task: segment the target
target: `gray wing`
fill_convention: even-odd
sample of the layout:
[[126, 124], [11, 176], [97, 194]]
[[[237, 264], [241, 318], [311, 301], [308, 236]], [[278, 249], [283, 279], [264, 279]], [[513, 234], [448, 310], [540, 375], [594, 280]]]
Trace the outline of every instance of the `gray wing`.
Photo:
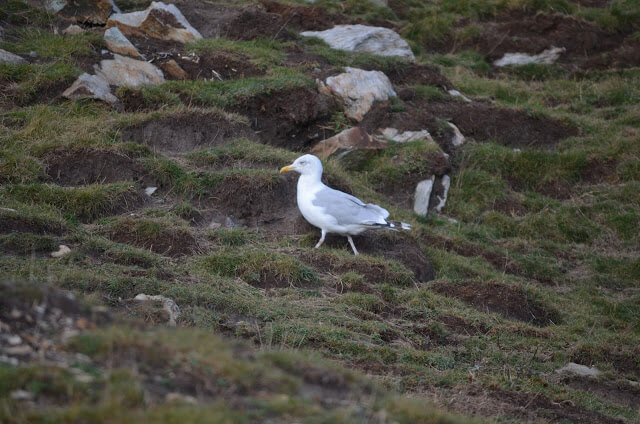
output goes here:
[[356, 224], [373, 225], [377, 224], [386, 225], [385, 219], [389, 216], [389, 212], [380, 206], [371, 203], [366, 204], [357, 198], [346, 193], [336, 190], [327, 187], [317, 192], [312, 203], [316, 206], [323, 207], [326, 213], [336, 218], [338, 225], [351, 225]]

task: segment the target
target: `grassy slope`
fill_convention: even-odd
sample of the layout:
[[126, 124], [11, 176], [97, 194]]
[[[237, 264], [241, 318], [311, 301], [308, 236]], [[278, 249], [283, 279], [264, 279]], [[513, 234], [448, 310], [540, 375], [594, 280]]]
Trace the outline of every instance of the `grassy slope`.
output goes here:
[[[35, 94], [58, 81], [69, 81], [79, 73], [76, 60], [100, 42], [90, 35], [74, 36], [72, 44], [46, 33], [45, 29], [19, 31], [17, 42], [2, 42], [1, 48], [21, 53], [33, 50], [49, 52], [38, 65], [0, 66], [0, 78], [11, 83], [10, 91], [2, 91], [2, 103], [19, 105], [0, 114], [0, 205], [19, 211], [0, 210], [1, 246], [11, 253], [0, 256], [2, 275], [53, 284], [115, 306], [138, 293], [163, 294], [175, 300], [183, 310], [178, 331], [135, 332], [124, 324], [89, 335], [107, 344], [171, 345], [168, 361], [191, 352], [219, 366], [230, 361], [239, 368], [233, 378], [242, 383], [255, 371], [242, 360], [208, 357], [207, 349], [228, 349], [226, 341], [213, 340], [214, 348], [200, 344], [212, 332], [249, 339], [262, 349], [258, 367], [271, 370], [273, 361], [306, 360], [309, 350], [376, 375], [384, 393], [362, 402], [374, 411], [385, 407], [394, 419], [404, 423], [437, 418], [430, 412], [419, 418], [413, 401], [385, 393], [393, 391], [428, 397], [443, 405], [448, 395], [472, 387], [538, 395], [631, 422], [639, 420], [638, 412], [588, 392], [567, 387], [553, 378], [553, 370], [572, 360], [603, 369], [605, 381], [638, 380], [640, 351], [640, 258], [638, 254], [640, 217], [639, 70], [603, 71], [572, 78], [531, 69], [532, 74], [506, 73], [485, 77], [486, 63], [474, 53], [443, 55], [420, 51], [420, 44], [447, 32], [460, 16], [488, 17], [507, 7], [530, 7], [578, 14], [611, 29], [629, 25], [619, 9], [633, 5], [617, 1], [612, 8], [587, 10], [569, 2], [497, 2], [487, 11], [470, 1], [465, 9], [445, 1], [424, 7], [417, 22], [405, 22], [403, 34], [410, 39], [423, 62], [436, 65], [467, 96], [491, 98], [499, 105], [516, 106], [572, 122], [581, 128], [581, 135], [564, 140], [552, 151], [523, 150], [520, 154], [494, 143], [467, 143], [458, 159], [460, 170], [453, 178], [446, 216], [419, 220], [403, 209], [393, 214], [413, 223], [420, 242], [437, 269], [435, 285], [413, 285], [410, 272], [394, 261], [371, 257], [353, 258], [346, 250], [324, 249], [319, 254], [332, 264], [332, 273], [303, 259], [316, 235], [273, 240], [247, 230], [197, 230], [186, 225], [197, 212], [198, 199], [233, 174], [267, 185], [273, 176], [265, 170], [228, 170], [233, 159], [275, 167], [288, 162], [296, 154], [243, 141], [176, 159], [121, 140], [119, 128], [145, 118], [145, 114], [126, 115], [92, 102], [33, 102]], [[138, 224], [118, 215], [122, 203], [135, 202], [135, 185], [125, 182], [63, 188], [46, 181], [41, 161], [44, 154], [58, 147], [115, 149], [141, 162], [168, 193], [183, 193], [180, 202], [137, 210]], [[183, 110], [178, 94], [195, 98], [202, 107], [228, 107], [239, 96], [291, 86], [307, 86], [313, 83], [295, 70], [275, 68], [282, 46], [277, 43], [202, 42], [191, 49], [235, 48], [269, 70], [267, 77], [229, 82], [174, 82], [144, 92], [149, 100], [169, 104], [166, 115]], [[140, 385], [141, 375], [115, 375], [100, 368], [106, 349], [89, 351], [105, 384], [96, 389], [103, 404], [80, 394], [50, 418], [63, 422], [70, 419], [94, 420], [101, 414], [118, 413], [121, 421], [199, 419], [205, 414], [218, 413], [221, 421], [238, 419], [237, 412], [210, 401], [199, 407], [146, 409], [138, 391], [124, 398], [113, 388]], [[476, 309], [448, 295], [446, 287], [471, 283], [515, 287], [549, 313], [551, 324], [540, 327]], [[299, 376], [275, 374], [270, 392], [293, 397], [285, 406], [277, 396], [251, 408], [255, 420], [321, 417], [318, 422], [355, 421], [363, 418], [352, 411], [307, 404], [298, 395]], [[384, 203], [384, 198], [366, 186], [381, 176], [346, 172], [330, 161], [327, 173], [349, 184], [356, 194]], [[149, 248], [165, 237], [196, 241], [197, 248], [177, 257]], [[343, 12], [368, 19], [399, 19], [388, 9], [375, 9], [351, 0]], [[22, 369], [0, 368], [25, 388], [38, 386], [43, 371], [37, 367], [21, 381]], [[25, 423], [35, 418], [26, 413], [15, 415], [16, 402], [8, 399], [9, 387], [0, 390], [6, 418]], [[545, 182], [560, 181], [573, 188], [569, 197], [561, 200], [541, 194]], [[592, 157], [612, 165], [607, 178], [595, 184], [588, 179]], [[521, 217], [495, 211], [494, 204], [512, 198], [525, 208]], [[45, 255], [61, 242], [74, 246], [74, 253], [58, 261]], [[286, 286], [266, 292], [251, 285], [268, 275]], [[20, 24], [39, 25], [47, 18], [19, 10]], [[83, 391], [61, 374], [62, 390], [72, 393]], [[495, 257], [512, 264], [510, 273], [496, 267]], [[114, 241], [121, 232], [134, 232], [127, 244]], [[324, 53], [341, 66], [353, 58]], [[466, 330], [457, 332], [445, 324], [455, 318]], [[7, 222], [29, 231], [29, 236], [18, 236]], [[360, 269], [384, 270], [375, 278]], [[411, 145], [392, 154], [411, 155]], [[70, 345], [82, 353], [87, 347]], [[404, 2], [420, 9], [419, 2]], [[321, 4], [337, 8], [335, 1]], [[365, 390], [353, 385], [354, 394]], [[316, 53], [324, 50], [310, 43]]]

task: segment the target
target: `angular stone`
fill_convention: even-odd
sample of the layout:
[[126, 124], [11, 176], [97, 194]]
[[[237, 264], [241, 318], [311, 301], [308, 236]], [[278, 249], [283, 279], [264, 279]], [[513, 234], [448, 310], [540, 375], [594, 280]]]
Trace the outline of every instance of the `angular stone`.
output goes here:
[[473, 101], [467, 97], [457, 90], [451, 89], [452, 90], [448, 90], [448, 94], [454, 97], [458, 97], [462, 99], [464, 101], [468, 103], [470, 103]]
[[406, 58], [412, 61], [416, 60], [407, 42], [391, 29], [380, 27], [375, 27], [363, 25], [338, 25], [331, 29], [323, 31], [306, 31], [301, 33], [302, 36], [313, 37], [317, 37], [324, 40], [331, 48], [350, 51], [367, 52], [383, 56], [398, 56]]
[[560, 55], [567, 50], [564, 48], [552, 47], [536, 55], [531, 55], [524, 53], [507, 53], [501, 58], [493, 62], [494, 65], [498, 67], [510, 66], [521, 66], [531, 64], [536, 64], [547, 65], [555, 63], [559, 59]]
[[326, 84], [332, 94], [341, 99], [345, 106], [345, 112], [346, 116], [359, 122], [369, 110], [373, 104], [375, 100], [386, 100], [392, 96], [397, 96], [388, 77], [383, 73], [379, 71], [365, 71], [361, 69], [346, 67], [346, 72], [326, 79]]
[[448, 122], [448, 125], [452, 128], [454, 132], [454, 136], [451, 140], [452, 145], [456, 147], [457, 147], [463, 144], [465, 140], [465, 138], [458, 128], [457, 126], [456, 126], [452, 123]]
[[27, 61], [23, 58], [17, 55], [2, 49], [0, 49], [0, 64], [16, 64], [27, 63]]
[[443, 196], [436, 196], [438, 202], [434, 208], [438, 214], [445, 206], [451, 181], [449, 175], [443, 175], [440, 182], [443, 188]]
[[142, 58], [142, 57], [136, 48], [124, 35], [117, 27], [113, 27], [105, 30], [104, 37], [105, 45], [111, 52], [136, 58]]
[[146, 35], [157, 38], [176, 41], [184, 43], [202, 38], [201, 34], [194, 28], [189, 23], [177, 7], [172, 4], [167, 4], [160, 2], [153, 2], [146, 10], [142, 11], [127, 13], [118, 13], [111, 16], [107, 23], [107, 28], [116, 26], [126, 35]]
[[101, 77], [84, 73], [63, 93], [63, 97], [70, 99], [87, 99], [87, 98], [105, 101], [107, 103], [114, 104], [118, 101], [117, 97], [112, 94], [110, 90], [109, 83]]
[[64, 245], [59, 245], [59, 247], [58, 251], [52, 252], [50, 253], [51, 257], [58, 258], [65, 256], [72, 252], [71, 251], [71, 250], [68, 246]]
[[115, 54], [113, 60], [102, 60], [99, 67], [96, 68], [96, 75], [101, 77], [111, 85], [120, 86], [138, 87], [144, 85], [158, 85], [165, 81], [162, 71], [154, 65], [150, 63]]
[[435, 175], [430, 178], [419, 182], [416, 187], [414, 197], [414, 204], [413, 209], [416, 214], [422, 216], [426, 217], [428, 213], [429, 203], [435, 179]]
[[405, 131], [400, 134], [400, 131], [394, 128], [386, 128], [381, 131], [382, 136], [387, 139], [399, 143], [410, 142], [422, 140], [434, 141], [431, 135], [427, 130], [415, 131]]
[[355, 127], [343, 131], [335, 136], [321, 141], [312, 148], [310, 152], [322, 159], [332, 156], [340, 160], [348, 168], [355, 169], [375, 151], [389, 147], [389, 143], [385, 141], [379, 141], [372, 137], [363, 129], [359, 127]]
[[187, 73], [175, 60], [171, 59], [171, 60], [164, 62], [160, 63], [159, 66], [163, 71], [166, 75], [170, 76], [175, 79], [180, 80], [185, 80], [189, 79], [189, 75]]

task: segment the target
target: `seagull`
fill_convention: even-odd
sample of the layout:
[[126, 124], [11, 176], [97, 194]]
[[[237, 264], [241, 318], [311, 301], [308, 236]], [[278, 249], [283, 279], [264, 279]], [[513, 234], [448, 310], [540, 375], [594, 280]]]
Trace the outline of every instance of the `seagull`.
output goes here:
[[293, 171], [300, 173], [297, 185], [297, 205], [302, 215], [310, 224], [321, 229], [321, 236], [314, 248], [319, 248], [323, 243], [327, 233], [334, 233], [346, 236], [354, 254], [359, 255], [351, 235], [357, 235], [369, 229], [382, 228], [397, 230], [396, 224], [400, 224], [400, 229], [409, 230], [410, 226], [405, 223], [394, 223], [387, 220], [389, 213], [386, 209], [371, 203], [366, 204], [359, 199], [349, 194], [330, 188], [321, 181], [323, 170], [322, 164], [319, 158], [309, 153], [298, 158], [290, 165], [282, 167], [280, 171], [282, 173]]

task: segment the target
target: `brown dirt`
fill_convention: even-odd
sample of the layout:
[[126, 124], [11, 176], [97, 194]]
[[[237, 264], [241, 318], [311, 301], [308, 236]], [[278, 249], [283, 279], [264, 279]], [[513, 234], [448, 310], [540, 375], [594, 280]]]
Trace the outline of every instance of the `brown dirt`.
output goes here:
[[437, 87], [445, 90], [449, 90], [454, 88], [453, 84], [436, 68], [428, 65], [408, 63], [397, 63], [385, 69], [379, 69], [373, 64], [364, 65], [361, 69], [370, 70], [382, 70], [390, 80], [394, 86], [419, 85], [425, 85]]
[[473, 321], [456, 315], [442, 315], [435, 318], [436, 321], [444, 325], [446, 329], [457, 334], [470, 336], [480, 334], [485, 334], [489, 331], [489, 327], [482, 323]]
[[510, 196], [505, 199], [500, 199], [495, 201], [493, 205], [493, 210], [504, 214], [508, 216], [514, 217], [521, 217], [527, 214], [528, 212], [527, 208], [522, 204], [518, 200], [511, 196]]
[[[381, 230], [382, 231], [369, 231], [353, 237], [354, 243], [360, 253], [397, 260], [413, 272], [417, 282], [427, 282], [435, 279], [435, 271], [431, 262], [414, 239], [406, 233]], [[350, 263], [347, 268], [334, 270], [340, 273], [352, 270], [363, 274], [368, 281], [381, 283], [389, 279], [381, 270], [364, 263], [362, 269], [358, 268], [361, 263], [356, 262]], [[345, 236], [330, 234], [326, 238], [324, 245], [335, 248], [342, 248], [352, 251]], [[325, 262], [331, 258], [323, 256], [321, 252], [310, 251], [306, 258], [322, 269], [331, 268], [331, 264]]]
[[629, 375], [636, 379], [640, 379], [640, 346], [635, 346], [630, 348], [618, 345], [607, 345], [599, 348], [591, 348], [587, 346], [579, 346], [571, 350], [570, 355], [570, 360], [577, 363], [589, 366], [593, 366], [598, 362], [609, 363], [618, 372], [624, 375]]
[[286, 27], [302, 31], [320, 31], [329, 29], [338, 24], [350, 24], [352, 20], [347, 17], [328, 13], [325, 8], [316, 6], [290, 5], [268, 0], [260, 0], [260, 2], [267, 12], [280, 15]]
[[332, 99], [311, 88], [296, 88], [285, 90], [281, 90], [238, 100], [238, 105], [233, 108], [234, 112], [247, 116], [253, 128], [264, 143], [299, 151], [319, 141], [334, 135], [333, 131], [323, 128], [329, 120], [334, 103]]
[[562, 382], [574, 389], [590, 392], [603, 399], [634, 409], [640, 408], [638, 401], [640, 398], [640, 388], [632, 385], [625, 381], [603, 381], [585, 377], [573, 376], [563, 378]]
[[484, 103], [477, 102], [465, 103], [454, 101], [452, 102], [415, 102], [415, 106], [421, 110], [439, 118], [454, 123], [465, 137], [473, 138], [477, 141], [495, 141], [503, 145], [511, 147], [549, 147], [553, 146], [562, 139], [579, 134], [577, 128], [568, 125], [555, 119], [532, 115], [523, 110], [500, 108]]
[[231, 120], [220, 113], [195, 111], [191, 112], [182, 112], [174, 115], [151, 119], [122, 130], [122, 141], [133, 141], [148, 145], [153, 149], [165, 153], [182, 153], [224, 144], [236, 138], [243, 137], [255, 140], [255, 135], [248, 126], [243, 123]]
[[251, 40], [259, 37], [285, 39], [288, 35], [284, 29], [284, 24], [279, 14], [269, 13], [253, 7], [243, 8], [214, 4], [195, 0], [176, 0], [174, 2], [184, 15], [189, 23], [200, 32], [203, 37], [208, 38], [223, 37], [238, 40]]
[[32, 233], [41, 235], [48, 234], [61, 235], [65, 232], [66, 228], [56, 223], [44, 222], [17, 215], [3, 215], [0, 221], [0, 234], [6, 234], [14, 232], [19, 232]]
[[98, 183], [105, 184], [126, 181], [137, 181], [142, 179], [144, 174], [142, 165], [122, 152], [104, 149], [76, 148], [60, 148], [49, 152], [42, 157], [45, 168], [45, 174], [57, 184], [65, 186], [72, 186]]
[[509, 391], [498, 389], [490, 389], [474, 383], [463, 388], [455, 388], [451, 390], [446, 390], [436, 394], [438, 403], [444, 404], [458, 412], [488, 417], [502, 416], [516, 418], [524, 422], [537, 422], [541, 420], [557, 423], [572, 422], [577, 423], [624, 424], [623, 420], [610, 417], [584, 408], [575, 404], [569, 400], [561, 399], [552, 399], [538, 393], [532, 393]]
[[62, 98], [61, 94], [74, 82], [75, 78], [70, 78], [39, 85], [36, 91], [29, 93], [24, 93], [16, 83], [6, 79], [0, 78], [0, 110], [4, 109], [9, 110], [19, 106], [27, 106], [35, 104], [56, 102]]
[[146, 227], [143, 223], [139, 224], [134, 218], [126, 218], [117, 222], [107, 230], [108, 237], [114, 241], [131, 245], [150, 250], [156, 253], [169, 256], [179, 256], [193, 253], [197, 248], [195, 239], [191, 233], [187, 228], [162, 226], [158, 232], [146, 231]]
[[473, 306], [480, 311], [497, 313], [507, 318], [543, 326], [551, 324], [555, 314], [538, 301], [534, 300], [521, 287], [493, 282], [484, 283], [476, 282], [467, 282], [463, 283], [434, 283], [428, 287], [441, 294], [461, 300]]
[[[594, 24], [576, 18], [558, 14], [541, 14], [523, 16], [516, 14], [505, 17], [502, 21], [482, 23], [479, 35], [466, 42], [457, 44], [457, 50], [473, 48], [486, 55], [489, 61], [493, 61], [501, 57], [506, 53], [522, 52], [532, 54], [537, 54], [553, 46], [564, 47], [568, 50], [560, 58], [558, 63], [573, 69], [602, 68], [616, 66], [637, 66], [640, 62], [640, 43], [634, 42], [623, 33], [605, 31]], [[451, 49], [447, 45], [444, 50]]]
[[[203, 79], [209, 80], [218, 78], [218, 74], [223, 80], [265, 75], [265, 72], [249, 62], [248, 58], [224, 52], [218, 52], [214, 53], [207, 53], [200, 55], [197, 63], [186, 56], [181, 57], [176, 59], [177, 63], [182, 67], [192, 80]], [[217, 76], [214, 72], [217, 72]]]

